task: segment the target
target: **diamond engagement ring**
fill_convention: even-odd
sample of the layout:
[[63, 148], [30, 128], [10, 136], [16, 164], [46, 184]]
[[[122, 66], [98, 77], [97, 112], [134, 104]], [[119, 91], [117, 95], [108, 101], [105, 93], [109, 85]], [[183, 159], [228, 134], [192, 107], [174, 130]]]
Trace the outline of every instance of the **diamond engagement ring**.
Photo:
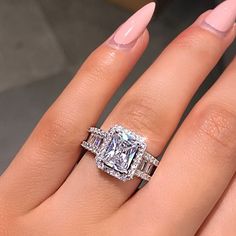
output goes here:
[[119, 125], [115, 125], [107, 132], [97, 128], [93, 127], [89, 128], [89, 136], [87, 140], [82, 142], [81, 146], [96, 155], [96, 164], [98, 168], [111, 175], [123, 181], [126, 181], [132, 179], [136, 176], [148, 181], [150, 180], [152, 174], [159, 163], [157, 159], [146, 151], [147, 146], [144, 138], [125, 128]]

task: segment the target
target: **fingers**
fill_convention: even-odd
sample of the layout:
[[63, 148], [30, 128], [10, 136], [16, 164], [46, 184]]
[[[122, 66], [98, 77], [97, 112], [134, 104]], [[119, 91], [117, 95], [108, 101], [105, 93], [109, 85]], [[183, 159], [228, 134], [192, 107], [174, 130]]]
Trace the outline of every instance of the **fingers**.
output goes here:
[[[236, 190], [235, 177], [234, 177], [227, 191], [226, 191], [214, 210], [208, 218], [207, 221], [208, 223], [203, 226], [199, 232], [198, 235], [226, 235], [235, 235], [236, 229], [235, 225], [236, 209]], [[223, 107], [230, 112], [235, 110], [236, 103], [235, 93], [235, 88], [236, 84], [235, 80], [236, 70], [236, 58], [233, 62], [229, 67], [222, 77], [213, 89], [214, 89], [214, 94], [213, 92], [209, 94], [209, 99], [211, 103], [216, 104], [216, 103]], [[229, 142], [229, 146], [233, 145], [236, 139], [236, 133], [233, 128], [231, 132], [231, 124], [224, 123], [229, 126], [230, 132], [231, 134], [224, 138], [222, 144]], [[235, 148], [232, 156], [235, 158]], [[231, 143], [230, 138], [232, 136], [233, 141]]]
[[199, 236], [213, 236], [211, 235], [218, 236], [226, 235], [229, 236], [234, 236], [236, 231], [235, 219], [236, 217], [236, 175], [231, 182], [227, 189], [224, 193], [222, 197], [218, 202], [216, 206], [208, 217], [203, 224], [196, 235]]
[[8, 205], [15, 204], [20, 205], [14, 208], [25, 209], [31, 208], [40, 203], [57, 189], [65, 179], [70, 172], [77, 161], [81, 151], [80, 144], [82, 140], [86, 138], [88, 127], [96, 124], [97, 120], [110, 98], [128, 74], [142, 54], [148, 43], [148, 33], [145, 29], [151, 17], [154, 10], [154, 5], [150, 4], [148, 9], [146, 8], [142, 15], [139, 15], [129, 21], [122, 27], [110, 38], [90, 55], [74, 78], [61, 95], [46, 113], [41, 120], [26, 143], [20, 151], [11, 165], [1, 178], [1, 189], [2, 193], [7, 199]]
[[[234, 30], [231, 29], [225, 36], [208, 30], [202, 24], [206, 14], [193, 25], [185, 31], [172, 43], [169, 46], [122, 99], [115, 109], [108, 118], [102, 127], [106, 130], [110, 127], [117, 123], [142, 135], [147, 137], [148, 151], [155, 155], [159, 154], [175, 129], [183, 112], [196, 90], [227, 48], [234, 38]], [[113, 212], [133, 194], [139, 183], [138, 178], [124, 183], [102, 172], [96, 168], [95, 161], [92, 155], [87, 153], [60, 189], [55, 195], [56, 201], [65, 203], [67, 207], [65, 214], [70, 215], [73, 209], [79, 209], [78, 212], [85, 212], [88, 218], [100, 211], [101, 215], [105, 217]]]
[[[215, 85], [194, 108], [176, 135], [166, 152], [158, 169], [147, 186], [130, 200], [119, 214], [120, 217], [122, 212], [128, 219], [134, 219], [135, 215], [135, 224], [141, 225], [145, 224], [146, 229], [152, 227], [153, 233], [148, 235], [194, 235], [227, 187], [236, 171], [236, 100], [235, 91], [236, 83], [235, 79], [236, 71], [236, 60], [233, 62]], [[146, 214], [146, 222], [143, 222], [143, 215]]]

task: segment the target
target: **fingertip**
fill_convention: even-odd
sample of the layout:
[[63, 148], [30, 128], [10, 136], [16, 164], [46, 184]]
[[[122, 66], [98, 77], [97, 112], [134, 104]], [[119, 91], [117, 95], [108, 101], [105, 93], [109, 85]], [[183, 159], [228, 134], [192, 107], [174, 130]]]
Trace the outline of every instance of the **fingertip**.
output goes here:
[[196, 26], [201, 28], [207, 31], [221, 39], [225, 40], [226, 41], [231, 41], [235, 38], [236, 34], [236, 24], [232, 25], [228, 30], [224, 31], [219, 30], [208, 23], [207, 19], [213, 14], [214, 10], [211, 9], [201, 14], [192, 25], [192, 26]]

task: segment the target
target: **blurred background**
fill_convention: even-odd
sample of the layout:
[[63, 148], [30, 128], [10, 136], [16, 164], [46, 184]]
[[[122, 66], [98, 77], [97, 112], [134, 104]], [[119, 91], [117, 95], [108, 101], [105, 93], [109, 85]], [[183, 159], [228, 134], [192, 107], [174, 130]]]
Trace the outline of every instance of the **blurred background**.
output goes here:
[[[2, 173], [32, 130], [42, 115], [63, 89], [89, 53], [101, 43], [126, 19], [138, 8], [151, 1], [143, 0], [65, 0], [0, 0], [0, 174]], [[151, 37], [149, 47], [135, 69], [107, 107], [100, 122], [103, 120], [122, 95], [138, 77], [152, 62], [169, 42], [188, 25], [192, 23], [197, 16], [206, 10], [215, 6], [217, 1], [209, 0], [160, 0], [154, 17], [149, 27]], [[189, 110], [194, 103], [208, 89], [223, 70], [230, 59], [235, 53], [235, 45], [233, 45], [201, 87], [191, 103]]]

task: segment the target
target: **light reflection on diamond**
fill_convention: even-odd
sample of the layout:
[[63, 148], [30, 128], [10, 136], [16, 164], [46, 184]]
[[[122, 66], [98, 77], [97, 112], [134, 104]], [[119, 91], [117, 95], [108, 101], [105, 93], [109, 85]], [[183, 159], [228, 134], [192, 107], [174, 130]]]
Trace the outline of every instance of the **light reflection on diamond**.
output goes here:
[[127, 173], [130, 166], [138, 150], [139, 146], [135, 139], [131, 136], [123, 131], [116, 131], [113, 135], [111, 140], [107, 147], [107, 148], [104, 154], [104, 158], [103, 160], [105, 164], [109, 166], [122, 173]]
[[96, 156], [96, 164], [98, 168], [111, 175], [123, 181], [126, 181], [131, 179], [136, 175], [136, 171], [142, 159], [145, 152], [146, 148], [145, 138], [142, 137], [127, 129], [126, 129], [119, 125], [115, 125], [106, 133], [100, 147], [99, 151]]

